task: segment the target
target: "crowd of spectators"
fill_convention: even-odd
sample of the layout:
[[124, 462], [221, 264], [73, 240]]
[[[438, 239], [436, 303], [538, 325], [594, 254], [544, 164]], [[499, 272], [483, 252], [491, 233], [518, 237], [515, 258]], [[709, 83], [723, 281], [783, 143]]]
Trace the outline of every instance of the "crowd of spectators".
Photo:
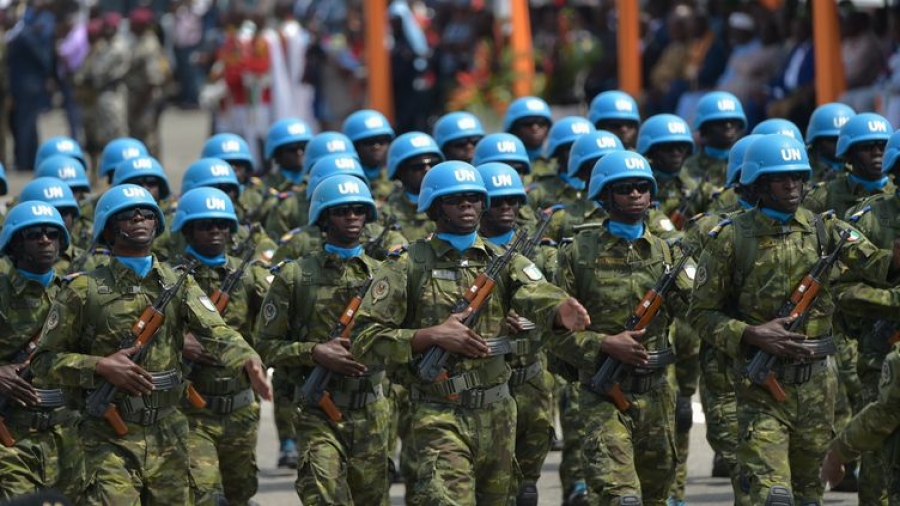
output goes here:
[[[31, 170], [38, 140], [37, 117], [51, 107], [64, 107], [72, 137], [86, 141], [84, 104], [73, 81], [99, 41], [123, 36], [126, 46], [138, 37], [129, 26], [135, 21], [149, 23], [159, 40], [167, 72], [161, 86], [166, 105], [189, 109], [204, 106], [213, 113], [213, 130], [231, 130], [254, 123], [269, 123], [285, 112], [308, 120], [321, 129], [335, 129], [348, 114], [366, 104], [366, 73], [363, 0], [0, 0], [0, 30], [5, 41], [0, 52], [1, 161], [20, 170]], [[815, 104], [814, 66], [810, 4], [796, 0], [641, 0], [641, 40], [644, 92], [637, 98], [644, 117], [661, 112], [676, 113], [690, 121], [697, 98], [710, 89], [728, 90], [742, 99], [750, 127], [768, 117], [785, 117], [804, 127]], [[448, 110], [467, 109], [490, 121], [502, 114], [512, 97], [512, 82], [518, 78], [511, 69], [509, 2], [497, 0], [390, 0], [387, 24], [393, 80], [396, 131], [429, 130], [433, 119]], [[556, 105], [585, 106], [595, 94], [617, 87], [615, 0], [531, 0], [530, 5], [536, 75], [532, 81], [533, 93]], [[843, 64], [847, 87], [843, 100], [858, 110], [878, 110], [900, 127], [900, 11], [896, 8], [862, 8], [847, 0], [840, 2]], [[278, 83], [291, 88], [288, 108], [279, 96]], [[252, 141], [256, 131], [242, 132]]]

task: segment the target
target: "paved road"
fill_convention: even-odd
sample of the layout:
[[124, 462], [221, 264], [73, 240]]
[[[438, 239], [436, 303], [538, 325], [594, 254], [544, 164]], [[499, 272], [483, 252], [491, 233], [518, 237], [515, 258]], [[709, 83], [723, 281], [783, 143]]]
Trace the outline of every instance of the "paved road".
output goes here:
[[[203, 142], [208, 134], [208, 120], [203, 113], [169, 110], [164, 114], [162, 127], [164, 155], [162, 161], [170, 177], [173, 191], [180, 189], [181, 176], [186, 166], [197, 158]], [[259, 492], [255, 499], [263, 506], [283, 506], [300, 504], [293, 488], [293, 474], [276, 469], [277, 453], [277, 437], [274, 430], [271, 405], [267, 403], [263, 407], [262, 422], [258, 444], [258, 457], [260, 472]], [[709, 478], [712, 458], [712, 453], [704, 438], [705, 427], [699, 405], [695, 402], [695, 418], [689, 462], [688, 505], [727, 505], [732, 501], [728, 480]], [[543, 476], [539, 483], [541, 506], [560, 505], [562, 493], [558, 476], [560, 453], [555, 452], [550, 454], [545, 464]], [[40, 125], [43, 139], [53, 135], [65, 135], [64, 124], [59, 114], [53, 113], [43, 117]], [[850, 506], [858, 504], [855, 494], [830, 492], [826, 496], [826, 504]], [[31, 178], [30, 174], [8, 172], [11, 193], [15, 194]], [[403, 505], [403, 487], [395, 484], [391, 491], [392, 504]]]

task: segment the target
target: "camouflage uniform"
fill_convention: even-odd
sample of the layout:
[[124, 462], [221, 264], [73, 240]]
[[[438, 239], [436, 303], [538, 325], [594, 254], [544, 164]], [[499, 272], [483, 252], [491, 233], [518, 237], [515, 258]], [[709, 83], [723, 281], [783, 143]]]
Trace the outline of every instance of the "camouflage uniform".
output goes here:
[[[578, 380], [581, 384], [580, 415], [587, 434], [582, 447], [587, 481], [593, 492], [599, 496], [601, 504], [617, 504], [628, 495], [642, 498], [645, 505], [665, 505], [675, 473], [676, 455], [674, 435], [674, 412], [675, 396], [668, 379], [674, 359], [668, 340], [668, 329], [671, 318], [683, 306], [675, 295], [667, 299], [668, 306], [652, 322], [642, 343], [652, 355], [659, 355], [661, 365], [638, 375], [632, 372], [621, 384], [632, 407], [623, 413], [605, 396], [591, 390], [587, 384], [602, 361], [600, 346], [605, 336], [620, 333], [639, 302], [673, 262], [672, 254], [665, 242], [645, 229], [644, 234], [632, 243], [609, 234], [604, 227], [582, 231], [560, 251], [558, 276], [561, 287], [581, 300], [591, 316], [591, 324], [588, 331], [571, 333], [550, 343], [549, 350], [578, 370]], [[679, 288], [689, 290], [690, 280], [682, 274], [679, 278]]]
[[[787, 226], [772, 220], [756, 209], [737, 215], [707, 246], [700, 259], [690, 316], [701, 337], [736, 361], [736, 367], [743, 367], [745, 358], [751, 358], [751, 351], [741, 341], [747, 326], [770, 321], [788, 297], [824, 251], [832, 250], [840, 231], [848, 225], [826, 214], [819, 218], [804, 208], [799, 208]], [[822, 500], [824, 487], [817, 473], [833, 430], [834, 406], [837, 389], [836, 372], [832, 360], [823, 356], [798, 365], [778, 364], [779, 379], [787, 394], [788, 403], [777, 403], [767, 390], [743, 378], [736, 386], [738, 419], [740, 435], [737, 457], [749, 482], [751, 504], [764, 504], [771, 493], [791, 491], [798, 504]], [[855, 266], [851, 274], [884, 281], [892, 258], [854, 231], [854, 237], [841, 252], [840, 257], [845, 264]], [[832, 333], [833, 294], [829, 283], [825, 282], [807, 320], [798, 331], [814, 339], [829, 339]], [[757, 241], [756, 247], [748, 241]]]
[[[104, 419], [88, 417], [79, 425], [79, 435], [85, 450], [86, 488], [82, 498], [86, 503], [159, 504], [189, 504], [191, 500], [187, 443], [188, 421], [178, 408], [184, 387], [180, 380], [180, 362], [184, 330], [194, 333], [211, 355], [217, 356], [226, 367], [239, 367], [256, 355], [237, 333], [224, 323], [213, 305], [189, 276], [164, 313], [165, 319], [146, 352], [142, 367], [150, 372], [165, 373], [156, 375], [158, 388], [149, 396], [129, 397], [120, 392], [116, 404], [130, 432], [118, 438]], [[84, 409], [87, 392], [105, 382], [93, 372], [99, 359], [119, 350], [123, 334], [128, 333], [140, 314], [161, 292], [161, 285], [172, 286], [178, 275], [170, 268], [154, 259], [150, 272], [143, 278], [117, 260], [90, 273], [75, 278], [59, 295], [50, 310], [39, 345], [32, 362], [36, 375], [64, 386], [77, 406]], [[158, 409], [144, 409], [148, 405], [157, 405]]]
[[273, 237], [278, 237], [297, 227], [305, 225], [308, 221], [309, 202], [306, 193], [306, 185], [290, 187], [281, 191], [274, 187], [270, 187], [269, 196], [265, 204], [265, 230]]
[[[83, 451], [77, 436], [77, 413], [64, 406], [65, 398], [59, 389], [51, 390], [53, 383], [40, 375], [32, 381], [42, 397], [42, 406], [24, 408], [11, 398], [3, 414], [4, 421], [16, 443], [11, 447], [0, 445], [0, 498], [9, 499], [45, 488], [57, 488], [73, 501], [80, 496], [84, 483]], [[3, 309], [0, 318], [0, 365], [11, 365], [19, 354], [27, 349], [31, 340], [39, 333], [54, 297], [62, 285], [61, 279], [57, 276], [47, 288], [26, 278], [10, 265], [7, 272], [0, 276], [0, 305]], [[51, 392], [57, 393], [51, 401]]]
[[696, 198], [699, 202], [699, 211], [706, 210], [715, 199], [714, 194], [722, 191], [725, 182], [727, 163], [727, 157], [723, 159], [713, 158], [701, 149], [696, 152], [685, 160], [681, 171], [686, 174], [696, 181], [704, 183], [700, 187], [700, 191]]
[[564, 239], [573, 237], [576, 233], [576, 227], [588, 224], [598, 224], [604, 220], [607, 215], [606, 211], [595, 202], [587, 199], [582, 199], [567, 206], [562, 211], [554, 213], [548, 226], [546, 236], [559, 243], [562, 243]]
[[[368, 181], [368, 184], [378, 209], [382, 207], [394, 193], [402, 192], [401, 186], [398, 181], [388, 179], [386, 170], [381, 168], [376, 179]], [[370, 172], [368, 168], [364, 168], [368, 176]]]
[[410, 241], [414, 241], [426, 237], [434, 231], [434, 224], [423, 211], [422, 213], [417, 212], [417, 206], [406, 198], [404, 191], [397, 191], [392, 194], [379, 212], [384, 216], [394, 215], [397, 219], [400, 226], [400, 233]]
[[[291, 230], [280, 238], [278, 248], [273, 257], [273, 262], [277, 263], [286, 260], [294, 260], [321, 249], [324, 244], [324, 235], [318, 225], [309, 225]], [[377, 223], [367, 223], [363, 229], [360, 240], [366, 250], [368, 255], [378, 260], [383, 260], [389, 250], [407, 243], [406, 239], [396, 230], [388, 230], [382, 239], [381, 235], [384, 230], [384, 226]], [[378, 245], [374, 243], [381, 238]]]
[[[497, 248], [476, 237], [474, 245], [461, 254], [437, 237], [411, 244], [408, 254], [389, 259], [376, 273], [375, 280], [360, 309], [351, 351], [365, 363], [398, 366], [412, 398], [412, 432], [407, 439], [417, 459], [415, 482], [409, 494], [409, 504], [506, 505], [511, 486], [516, 418], [515, 402], [508, 394], [509, 366], [501, 354], [482, 359], [455, 358], [448, 372], [450, 380], [439, 383], [423, 383], [410, 368], [415, 362], [410, 343], [418, 329], [441, 323], [447, 318], [452, 307], [491, 258], [501, 254]], [[499, 277], [492, 296], [487, 299], [474, 330], [487, 339], [503, 335], [504, 319], [510, 308], [530, 317], [540, 328], [552, 329], [556, 306], [568, 297], [559, 289], [545, 282], [539, 269], [522, 256], [515, 256]], [[463, 386], [447, 388], [460, 382], [455, 378], [467, 378]], [[452, 400], [447, 396], [459, 393], [459, 399]]]
[[809, 149], [808, 152], [811, 168], [813, 172], [811, 180], [814, 183], [823, 182], [827, 182], [843, 174], [843, 166], [836, 168], [831, 165], [826, 161], [813, 149]]
[[[353, 504], [366, 505], [389, 504], [388, 453], [387, 447], [389, 403], [382, 392], [386, 385], [383, 369], [371, 367], [367, 376], [353, 378], [334, 374], [328, 390], [343, 418], [334, 422], [320, 407], [301, 405], [296, 420], [298, 451], [300, 455], [295, 488], [303, 504]], [[264, 303], [258, 323], [260, 348], [268, 363], [284, 369], [292, 387], [299, 390], [316, 365], [313, 359], [313, 347], [330, 339], [330, 332], [347, 305], [380, 263], [365, 255], [344, 260], [322, 249], [298, 261], [286, 263], [277, 273]]]
[[821, 213], [832, 209], [839, 216], [844, 216], [847, 210], [857, 204], [862, 200], [873, 195], [882, 194], [893, 194], [896, 188], [892, 183], [888, 182], [884, 188], [871, 192], [856, 183], [849, 178], [847, 173], [842, 173], [841, 175], [825, 183], [818, 183], [804, 199], [803, 206], [815, 213]]
[[879, 452], [883, 458], [888, 500], [889, 506], [900, 506], [900, 430], [900, 355], [900, 351], [896, 345], [892, 352], [888, 354], [883, 364], [880, 379], [878, 397], [855, 416], [832, 443], [831, 447], [844, 462], [857, 458], [859, 451]]
[[129, 135], [143, 142], [153, 157], [160, 158], [161, 154], [159, 123], [164, 97], [164, 86], [168, 78], [169, 68], [156, 34], [151, 30], [147, 30], [135, 42], [131, 49], [132, 56], [130, 69], [125, 77], [125, 82], [128, 88], [128, 129]]
[[586, 190], [578, 190], [568, 184], [559, 177], [555, 176], [541, 178], [527, 188], [529, 202], [534, 209], [538, 210], [559, 204], [568, 205], [585, 198]]
[[269, 193], [263, 180], [258, 177], [251, 177], [243, 187], [237, 204], [235, 205], [236, 211], [243, 222], [264, 224], [266, 219], [265, 212], [265, 204]]
[[[188, 419], [190, 430], [187, 441], [194, 499], [197, 504], [217, 504], [223, 496], [231, 505], [245, 505], [257, 492], [256, 442], [260, 418], [259, 405], [247, 379], [241, 368], [227, 368], [193, 363], [188, 367], [187, 378], [207, 402], [206, 408], [199, 409], [186, 402], [182, 402], [182, 407]], [[248, 267], [232, 291], [223, 318], [229, 327], [239, 332], [248, 344], [253, 344], [251, 328], [258, 313], [266, 283], [258, 278], [259, 272]], [[216, 267], [200, 264], [192, 274], [198, 286], [204, 293], [211, 294], [221, 286], [226, 277], [240, 267], [241, 259], [228, 256], [225, 265]], [[172, 264], [178, 269], [184, 260]]]

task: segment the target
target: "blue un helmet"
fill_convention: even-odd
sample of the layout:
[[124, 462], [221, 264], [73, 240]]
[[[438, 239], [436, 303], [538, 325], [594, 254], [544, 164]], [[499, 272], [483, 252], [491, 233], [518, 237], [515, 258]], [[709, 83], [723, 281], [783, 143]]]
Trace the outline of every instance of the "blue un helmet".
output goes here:
[[463, 193], [479, 193], [485, 196], [485, 210], [490, 206], [490, 199], [482, 178], [478, 170], [470, 164], [459, 161], [449, 161], [438, 164], [426, 173], [423, 179], [418, 201], [418, 212], [427, 212], [437, 198], [448, 195]]
[[370, 191], [366, 184], [355, 176], [347, 174], [336, 174], [322, 180], [313, 193], [311, 198], [308, 225], [313, 225], [317, 223], [324, 210], [333, 207], [351, 204], [363, 204], [368, 206], [370, 211], [367, 215], [366, 222], [373, 222], [377, 217], [377, 210]]
[[405, 133], [399, 136], [393, 141], [389, 147], [387, 157], [387, 172], [388, 178], [392, 180], [398, 177], [399, 168], [405, 161], [417, 156], [424, 155], [434, 155], [443, 161], [444, 157], [439, 146], [433, 138], [427, 134], [413, 131]]
[[882, 162], [882, 173], [886, 173], [891, 172], [898, 160], [900, 160], [900, 129], [891, 135], [885, 147]]
[[254, 160], [247, 143], [241, 136], [231, 133], [220, 133], [209, 138], [204, 144], [200, 154], [201, 158], [219, 158], [231, 162], [238, 161], [253, 165]]
[[218, 188], [204, 187], [196, 187], [182, 195], [171, 227], [172, 232], [180, 232], [186, 224], [192, 221], [203, 219], [223, 219], [228, 220], [232, 223], [231, 232], [235, 232], [238, 226], [238, 220], [233, 205], [229, 196]]
[[592, 132], [596, 130], [595, 126], [585, 118], [578, 116], [568, 116], [554, 123], [549, 130], [546, 151], [546, 156], [551, 157], [555, 156], [558, 149], [564, 145], [573, 143], [580, 136]]
[[592, 163], [610, 153], [625, 149], [620, 139], [614, 134], [605, 130], [596, 130], [596, 131], [583, 135], [575, 141], [570, 151], [567, 170], [568, 177], [574, 178], [584, 164], [589, 162]]
[[233, 186], [240, 194], [240, 184], [234, 171], [230, 164], [224, 160], [216, 158], [201, 158], [188, 166], [182, 178], [182, 182], [181, 186], [182, 194], [186, 194], [190, 190], [201, 187]]
[[483, 137], [485, 133], [484, 129], [479, 119], [474, 115], [468, 112], [462, 111], [458, 111], [445, 114], [438, 119], [433, 128], [433, 137], [438, 146], [443, 149], [445, 144], [452, 141], [463, 138], [476, 137]]
[[303, 173], [308, 174], [313, 165], [322, 157], [330, 155], [345, 155], [359, 158], [356, 150], [351, 140], [345, 135], [339, 132], [325, 131], [314, 136], [307, 145], [303, 161]]
[[311, 169], [309, 175], [309, 181], [306, 190], [307, 199], [311, 197], [316, 187], [326, 178], [340, 174], [345, 174], [354, 176], [358, 178], [365, 184], [367, 184], [367, 179], [359, 160], [351, 156], [343, 155], [329, 155], [318, 160]]
[[35, 163], [35, 167], [39, 166], [46, 158], [55, 155], [66, 155], [78, 159], [86, 169], [87, 165], [86, 158], [81, 147], [76, 140], [70, 137], [62, 136], [57, 136], [46, 140], [39, 146], [36, 156]]
[[537, 117], [545, 119], [552, 125], [553, 121], [552, 113], [550, 107], [543, 99], [532, 96], [526, 96], [514, 100], [509, 106], [504, 117], [503, 125], [503, 129], [506, 133], [511, 131], [516, 121], [526, 118], [533, 117]]
[[165, 228], [165, 219], [161, 210], [151, 194], [144, 187], [128, 183], [110, 187], [96, 203], [93, 227], [93, 238], [95, 242], [100, 243], [104, 242], [102, 236], [108, 221], [116, 214], [121, 211], [138, 208], [146, 208], [155, 212], [157, 218], [156, 229], [156, 236], [161, 235]]
[[[504, 132], [502, 133], [495, 133], [487, 135], [480, 140], [475, 148], [472, 165], [476, 166], [490, 162], [500, 162], [509, 164], [524, 165], [524, 170], [520, 173], [527, 174], [531, 172], [531, 163], [524, 143], [517, 136]], [[515, 169], [519, 170], [518, 165]]]
[[753, 184], [761, 175], [768, 174], [798, 172], [803, 172], [808, 180], [812, 173], [805, 147], [802, 141], [781, 134], [769, 134], [752, 141], [746, 149], [740, 176], [740, 183], [745, 186]]
[[882, 141], [887, 142], [893, 132], [893, 128], [886, 118], [876, 113], [861, 113], [852, 117], [841, 127], [837, 143], [835, 154], [838, 158], [844, 158], [852, 146], [859, 143], [871, 141]]
[[740, 176], [743, 165], [745, 153], [750, 144], [764, 135], [761, 134], [749, 134], [739, 139], [731, 148], [729, 152], [727, 167], [726, 172], [725, 188], [731, 188], [740, 181]]
[[344, 120], [342, 128], [342, 132], [354, 143], [364, 139], [382, 136], [389, 136], [392, 140], [395, 136], [395, 133], [386, 117], [378, 111], [370, 109], [363, 109], [353, 113]]
[[711, 121], [724, 120], [738, 120], [742, 122], [743, 128], [747, 127], [747, 120], [740, 100], [734, 95], [728, 92], [722, 91], [713, 91], [705, 94], [699, 100], [695, 114], [694, 121], [694, 130], [700, 130], [704, 124]]
[[147, 156], [130, 159], [123, 162], [119, 165], [115, 171], [112, 184], [115, 185], [132, 182], [140, 178], [147, 177], [157, 177], [160, 181], [160, 189], [159, 196], [160, 200], [166, 199], [170, 194], [170, 189], [167, 176], [159, 161], [152, 157]]
[[306, 122], [297, 118], [284, 118], [273, 123], [270, 127], [267, 132], [264, 148], [264, 154], [266, 159], [270, 159], [274, 157], [275, 153], [279, 147], [300, 142], [308, 143], [313, 137], [311, 130]]
[[505, 163], [495, 162], [490, 162], [476, 166], [486, 187], [488, 197], [492, 199], [500, 197], [509, 197], [511, 196], [520, 197], [523, 206], [527, 201], [527, 194], [518, 172], [513, 168]]
[[693, 152], [695, 146], [692, 134], [690, 128], [684, 120], [678, 116], [670, 114], [657, 114], [644, 121], [639, 130], [637, 141], [637, 152], [646, 156], [652, 147], [658, 144], [673, 143], [685, 143], [690, 145], [690, 151]]
[[627, 93], [616, 90], [611, 90], [600, 93], [592, 99], [589, 109], [588, 118], [592, 124], [597, 125], [600, 121], [612, 119], [624, 120], [628, 120], [640, 123], [641, 120], [638, 107], [634, 99]]
[[0, 161], [0, 196], [6, 195], [8, 192], [8, 183], [7, 179], [4, 165]]
[[781, 118], [770, 118], [758, 123], [751, 132], [751, 134], [777, 134], [786, 135], [800, 141], [804, 140], [800, 129], [791, 121]]
[[59, 228], [61, 235], [60, 251], [67, 249], [70, 243], [70, 237], [62, 217], [57, 209], [52, 205], [46, 202], [35, 200], [29, 200], [21, 202], [12, 208], [6, 216], [0, 236], [0, 252], [8, 255], [8, 247], [17, 232], [29, 227], [43, 225]]
[[90, 191], [90, 184], [85, 170], [81, 163], [75, 158], [63, 155], [54, 155], [45, 159], [37, 168], [35, 172], [35, 178], [48, 177], [60, 179], [64, 182], [73, 190], [77, 190]]
[[101, 154], [99, 162], [99, 171], [100, 175], [109, 178], [111, 174], [121, 162], [130, 159], [145, 156], [150, 156], [149, 152], [144, 143], [136, 139], [128, 137], [120, 137], [109, 142], [104, 148]]
[[640, 154], [629, 151], [621, 150], [605, 156], [596, 162], [591, 173], [588, 194], [588, 198], [592, 200], [598, 200], [601, 193], [607, 184], [624, 179], [637, 178], [647, 179], [652, 182], [651, 198], [657, 193], [657, 185], [649, 161]]
[[63, 181], [54, 177], [38, 177], [26, 184], [21, 191], [20, 198], [23, 201], [42, 201], [50, 204], [62, 213], [62, 209], [71, 209], [76, 218], [80, 215], [79, 205], [75, 198], [73, 193], [69, 186]]
[[836, 102], [831, 102], [819, 106], [813, 111], [808, 124], [805, 141], [810, 146], [815, 140], [821, 137], [838, 137], [842, 126], [851, 118], [856, 115], [855, 109], [845, 104]]

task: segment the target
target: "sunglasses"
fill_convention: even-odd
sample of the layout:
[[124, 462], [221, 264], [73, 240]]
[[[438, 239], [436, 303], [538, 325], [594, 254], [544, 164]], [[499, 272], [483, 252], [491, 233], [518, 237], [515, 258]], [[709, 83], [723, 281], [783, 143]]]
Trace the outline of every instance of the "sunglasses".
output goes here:
[[214, 228], [220, 230], [229, 230], [235, 225], [231, 220], [219, 218], [221, 219], [203, 219], [192, 221], [194, 230], [204, 232], [210, 231]]
[[858, 151], [871, 152], [877, 150], [884, 151], [886, 145], [886, 141], [870, 141], [854, 144], [852, 147]]
[[306, 142], [297, 142], [295, 143], [291, 143], [280, 146], [279, 149], [281, 151], [305, 151], [307, 144]]
[[427, 168], [431, 168], [440, 163], [439, 159], [434, 158], [430, 159], [425, 159], [418, 162], [414, 162], [405, 164], [405, 167], [415, 172], [421, 171]]
[[390, 136], [377, 136], [358, 140], [357, 143], [361, 146], [367, 147], [371, 147], [377, 145], [385, 145], [390, 144], [392, 140]]
[[144, 220], [156, 220], [157, 216], [154, 210], [146, 208], [130, 208], [117, 213], [112, 217], [117, 221], [130, 221], [139, 216]]
[[629, 195], [636, 190], [641, 194], [648, 193], [652, 190], [653, 184], [648, 181], [641, 181], [639, 182], [620, 182], [610, 185], [610, 189], [614, 194], [621, 195]]
[[456, 149], [463, 149], [469, 146], [474, 146], [481, 140], [481, 136], [471, 136], [450, 141], [445, 144], [445, 148]]
[[501, 207], [507, 205], [513, 207], [517, 206], [521, 206], [523, 202], [523, 198], [519, 196], [501, 196], [497, 197], [492, 197], [491, 202], [491, 207]]
[[62, 208], [58, 208], [59, 213], [63, 218], [68, 217], [72, 217], [74, 218], [78, 216], [78, 209], [71, 207], [66, 207]]
[[802, 172], [786, 172], [788, 173], [774, 174], [765, 174], [760, 178], [771, 183], [782, 183], [790, 181], [794, 182], [798, 182], [806, 180], [806, 174]]
[[478, 193], [460, 193], [462, 194], [457, 194], [441, 197], [441, 203], [452, 206], [457, 206], [464, 202], [474, 204], [483, 201], [484, 197]]
[[550, 122], [543, 118], [535, 117], [531, 117], [518, 120], [515, 122], [516, 126], [530, 127], [537, 126], [545, 128], [549, 128]]
[[45, 236], [50, 240], [58, 240], [61, 235], [61, 231], [55, 227], [29, 227], [20, 231], [20, 233], [25, 240], [32, 241], [40, 240], [41, 238]]
[[157, 187], [161, 185], [161, 180], [156, 177], [141, 177], [132, 179], [127, 182], [134, 184], [145, 187]]
[[351, 214], [358, 216], [366, 216], [369, 211], [369, 207], [365, 205], [359, 204], [357, 205], [346, 205], [333, 207], [329, 209], [329, 213], [333, 216], [344, 217]]

